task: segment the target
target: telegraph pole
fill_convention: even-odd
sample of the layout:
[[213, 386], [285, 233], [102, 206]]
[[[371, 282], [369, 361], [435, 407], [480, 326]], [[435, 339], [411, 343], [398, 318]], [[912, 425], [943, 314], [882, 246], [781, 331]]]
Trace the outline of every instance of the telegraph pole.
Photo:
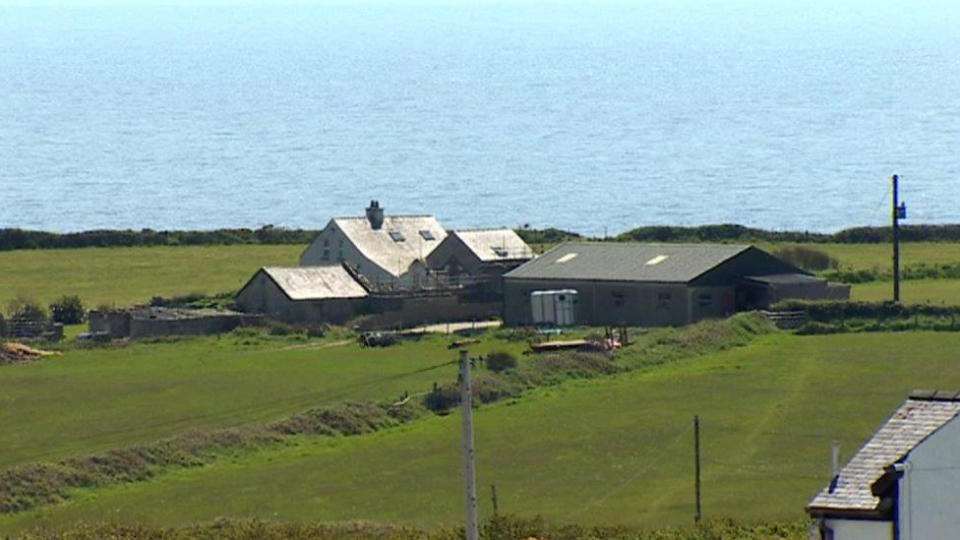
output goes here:
[[694, 439], [695, 461], [695, 497], [696, 503], [695, 522], [699, 523], [701, 519], [701, 478], [700, 455], [700, 426], [699, 417], [695, 415], [694, 418]]
[[472, 408], [472, 389], [470, 379], [470, 363], [467, 350], [460, 350], [460, 387], [462, 411], [464, 471], [466, 494], [466, 540], [478, 540], [477, 500], [475, 482], [475, 465]]
[[893, 298], [894, 302], [900, 302], [900, 262], [899, 245], [900, 241], [899, 228], [899, 221], [907, 218], [907, 208], [905, 202], [899, 202], [898, 185], [899, 187], [899, 177], [895, 173], [892, 177], [892, 188], [893, 196], [892, 211], [893, 233], [893, 267], [894, 273]]
[[898, 203], [898, 188], [899, 178], [897, 174], [892, 175], [892, 191], [893, 195], [892, 204], [893, 251], [893, 300], [895, 303], [900, 301], [900, 280], [899, 269], [900, 265], [899, 242], [899, 229], [900, 209]]

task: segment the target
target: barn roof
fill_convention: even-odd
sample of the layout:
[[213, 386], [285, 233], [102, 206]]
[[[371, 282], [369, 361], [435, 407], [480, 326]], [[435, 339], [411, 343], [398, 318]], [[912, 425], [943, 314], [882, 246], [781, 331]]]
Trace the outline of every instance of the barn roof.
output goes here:
[[920, 443], [960, 413], [960, 395], [954, 393], [934, 392], [913, 392], [903, 404], [840, 471], [830, 484], [817, 494], [807, 506], [807, 511], [814, 515], [854, 515], [867, 516], [879, 514], [880, 498], [873, 494], [872, 485], [884, 475], [885, 468], [901, 460]]
[[340, 264], [333, 265], [298, 267], [265, 267], [260, 269], [292, 300], [314, 300], [344, 298], [362, 298], [368, 296], [367, 290]]
[[366, 217], [333, 217], [333, 221], [356, 248], [366, 257], [389, 273], [398, 277], [406, 272], [414, 261], [423, 259], [433, 251], [446, 236], [446, 231], [433, 216], [421, 215], [385, 216], [382, 227], [374, 230]]
[[618, 281], [641, 281], [686, 283], [751, 248], [745, 245], [705, 244], [663, 244], [596, 242], [571, 242], [562, 244], [506, 274], [507, 279], [560, 279]]
[[450, 235], [460, 239], [465, 246], [479, 259], [484, 262], [491, 262], [509, 260], [525, 260], [533, 257], [533, 251], [520, 237], [515, 231], [509, 228], [495, 228], [491, 229], [476, 229], [452, 231]]

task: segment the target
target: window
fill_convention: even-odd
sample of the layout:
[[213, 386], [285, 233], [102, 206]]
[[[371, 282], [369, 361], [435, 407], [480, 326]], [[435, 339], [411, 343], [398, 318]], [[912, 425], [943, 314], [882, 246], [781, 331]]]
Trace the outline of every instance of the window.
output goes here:
[[323, 246], [325, 247], [329, 247], [329, 240], [325, 238], [323, 242]]
[[707, 308], [713, 306], [713, 298], [711, 294], [707, 293], [703, 293], [698, 296], [698, 304], [700, 308]]
[[402, 232], [396, 231], [391, 231], [388, 233], [391, 239], [395, 242], [403, 242], [405, 241], [405, 237]]
[[613, 301], [613, 305], [617, 307], [622, 307], [625, 303], [625, 297], [624, 293], [619, 291], [612, 292]]
[[498, 257], [504, 258], [507, 257], [508, 253], [507, 250], [503, 247], [492, 247], [492, 249]]
[[323, 252], [322, 256], [322, 260], [329, 260], [330, 256], [330, 250], [328, 249], [324, 249]]
[[672, 298], [672, 294], [668, 292], [659, 292], [657, 295], [657, 309], [667, 309], [671, 302]]
[[432, 231], [428, 230], [424, 229], [426, 230], [420, 230], [419, 233], [422, 238], [427, 241], [434, 241], [437, 239], [436, 238]]

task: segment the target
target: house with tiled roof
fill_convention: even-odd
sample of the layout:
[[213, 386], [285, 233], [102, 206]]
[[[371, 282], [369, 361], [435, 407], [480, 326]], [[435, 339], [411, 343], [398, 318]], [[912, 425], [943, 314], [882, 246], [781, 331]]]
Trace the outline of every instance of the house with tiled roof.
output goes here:
[[487, 228], [450, 231], [445, 238], [427, 258], [427, 266], [440, 275], [445, 282], [451, 285], [469, 285], [477, 283], [483, 284], [492, 292], [500, 293], [503, 275], [533, 258], [534, 252], [515, 231], [509, 228]]
[[960, 394], [940, 391], [916, 391], [908, 398], [853, 457], [807, 505], [806, 511], [818, 521], [820, 536], [823, 540], [883, 539], [910, 540], [960, 538], [960, 420]]
[[428, 273], [425, 260], [447, 235], [446, 231], [432, 215], [385, 215], [383, 207], [375, 199], [366, 210], [365, 216], [332, 218], [300, 257], [300, 266], [327, 265], [333, 263], [347, 264], [352, 270], [361, 275], [376, 289], [399, 289], [418, 288], [424, 284]]

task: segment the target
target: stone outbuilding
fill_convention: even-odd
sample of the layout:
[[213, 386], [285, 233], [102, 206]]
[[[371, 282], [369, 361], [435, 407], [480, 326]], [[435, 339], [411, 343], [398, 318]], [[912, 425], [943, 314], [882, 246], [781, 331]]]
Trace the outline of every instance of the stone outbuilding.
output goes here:
[[338, 324], [345, 322], [365, 309], [369, 292], [353, 273], [339, 263], [320, 266], [296, 267], [265, 267], [258, 270], [236, 296], [235, 302], [239, 308], [248, 313], [261, 313], [280, 320], [298, 323], [318, 323], [322, 322]]
[[656, 244], [601, 242], [573, 242], [563, 244], [504, 275], [504, 322], [511, 325], [533, 324], [532, 293], [540, 291], [573, 291], [575, 324], [650, 326], [682, 325], [706, 318], [727, 316], [737, 311], [767, 307], [771, 298], [797, 293], [802, 298], [824, 298], [830, 289], [826, 282], [756, 247], [744, 245], [702, 244]]
[[371, 201], [364, 217], [333, 217], [300, 257], [300, 266], [312, 266], [345, 263], [362, 276], [376, 289], [416, 289], [428, 286], [426, 259], [447, 235], [446, 231], [432, 215], [403, 215], [387, 216], [378, 201]]
[[960, 393], [938, 391], [915, 391], [853, 457], [808, 504], [805, 510], [818, 521], [819, 537], [823, 540], [915, 540], [955, 538], [960, 528], [960, 451]]
[[507, 228], [477, 229], [450, 231], [446, 237], [430, 254], [426, 260], [428, 268], [437, 274], [442, 281], [451, 286], [467, 286], [476, 285], [495, 294], [500, 294], [503, 275], [533, 258], [533, 251], [514, 230]]

